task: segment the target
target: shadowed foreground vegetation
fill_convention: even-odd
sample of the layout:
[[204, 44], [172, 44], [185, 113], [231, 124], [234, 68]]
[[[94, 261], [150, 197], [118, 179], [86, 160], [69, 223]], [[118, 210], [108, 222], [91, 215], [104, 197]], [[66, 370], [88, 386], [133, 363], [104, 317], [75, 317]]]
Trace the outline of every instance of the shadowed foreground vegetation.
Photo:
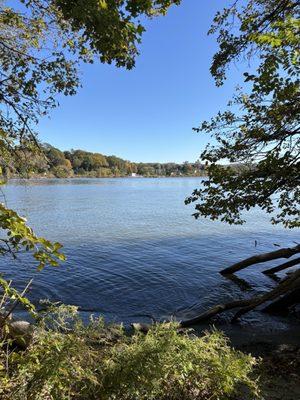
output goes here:
[[256, 360], [252, 357], [231, 348], [223, 335], [215, 330], [199, 338], [188, 331], [180, 331], [175, 323], [155, 324], [146, 335], [136, 331], [133, 335], [126, 334], [122, 326], [106, 326], [101, 319], [91, 319], [89, 324], [83, 324], [74, 307], [51, 307], [43, 316], [35, 329], [31, 343], [25, 351], [13, 350], [6, 339], [2, 341], [0, 370], [1, 390], [1, 399], [23, 400], [28, 399], [40, 400], [51, 399], [61, 400], [70, 399], [117, 399], [122, 400], [145, 399], [212, 399], [232, 399], [240, 393], [247, 393], [252, 398], [258, 398], [258, 387], [252, 373]]

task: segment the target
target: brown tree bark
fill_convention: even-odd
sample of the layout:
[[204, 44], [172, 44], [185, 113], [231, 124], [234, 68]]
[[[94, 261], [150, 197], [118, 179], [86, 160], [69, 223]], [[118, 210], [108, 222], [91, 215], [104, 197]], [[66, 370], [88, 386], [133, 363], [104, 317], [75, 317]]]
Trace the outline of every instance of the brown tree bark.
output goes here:
[[300, 288], [297, 288], [283, 296], [279, 299], [273, 302], [263, 309], [263, 313], [264, 312], [272, 314], [279, 314], [284, 315], [288, 313], [290, 307], [298, 303], [300, 303]]
[[216, 305], [205, 312], [199, 315], [194, 318], [187, 320], [181, 321], [180, 324], [181, 327], [188, 327], [207, 320], [218, 314], [222, 313], [226, 311], [234, 308], [243, 307], [248, 305], [251, 303], [252, 299], [248, 299], [246, 300], [236, 300], [228, 303]]
[[300, 264], [300, 257], [295, 259], [294, 259], [287, 262], [283, 264], [281, 264], [275, 267], [262, 271], [263, 273], [267, 275], [271, 275], [281, 271], [283, 270], [294, 266]]
[[287, 279], [281, 283], [275, 288], [263, 295], [253, 299], [253, 301], [247, 306], [240, 309], [235, 315], [232, 320], [233, 323], [240, 318], [244, 314], [252, 310], [267, 301], [273, 300], [286, 293], [289, 291], [294, 289], [300, 286], [300, 269], [294, 273]]
[[221, 274], [225, 275], [234, 273], [241, 270], [246, 268], [252, 265], [264, 262], [281, 258], [289, 258], [294, 255], [300, 252], [300, 244], [292, 248], [285, 248], [277, 250], [272, 252], [256, 255], [234, 264], [231, 266], [222, 270]]
[[241, 317], [244, 314], [252, 310], [262, 304], [268, 301], [273, 300], [286, 293], [300, 287], [300, 270], [298, 270], [290, 276], [276, 287], [273, 289], [262, 295], [256, 296], [252, 298], [244, 300], [238, 300], [223, 304], [220, 304], [211, 308], [207, 311], [203, 313], [192, 319], [186, 320], [181, 322], [180, 325], [182, 327], [188, 327], [209, 319], [216, 315], [228, 310], [236, 308], [241, 308], [235, 315], [232, 320], [232, 323]]

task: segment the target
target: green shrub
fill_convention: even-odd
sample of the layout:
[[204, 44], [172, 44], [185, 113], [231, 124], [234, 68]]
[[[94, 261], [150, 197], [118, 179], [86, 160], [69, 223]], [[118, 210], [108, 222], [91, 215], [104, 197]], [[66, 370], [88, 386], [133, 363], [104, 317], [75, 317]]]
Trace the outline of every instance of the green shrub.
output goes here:
[[[257, 386], [251, 375], [255, 359], [231, 348], [223, 334], [215, 331], [199, 337], [186, 333], [178, 332], [178, 326], [174, 323], [159, 324], [152, 327], [147, 335], [136, 333], [131, 336], [125, 334], [122, 326], [106, 326], [101, 319], [92, 319], [88, 325], [83, 324], [74, 308], [70, 307], [61, 307], [53, 314], [48, 314], [41, 320], [32, 343], [28, 349], [22, 352], [13, 352], [3, 359], [2, 378], [2, 393], [1, 398], [19, 400], [51, 400], [79, 399], [100, 400], [145, 400], [198, 399], [223, 400], [231, 398], [242, 387], [247, 388], [256, 399]], [[3, 364], [8, 364], [9, 368], [8, 373]]]
[[[108, 393], [113, 393], [116, 398], [122, 398], [122, 394], [129, 393], [123, 398], [136, 399], [225, 399], [227, 395], [233, 394], [238, 384], [242, 383], [254, 389], [255, 385], [249, 378], [254, 362], [253, 358], [233, 350], [228, 346], [226, 338], [219, 332], [208, 333], [202, 337], [191, 337], [185, 334], [179, 336], [176, 324], [164, 324], [153, 327], [146, 336], [142, 334], [135, 335], [128, 344], [122, 344], [113, 348], [106, 369], [104, 379], [104, 386]], [[103, 393], [105, 399], [111, 398]]]

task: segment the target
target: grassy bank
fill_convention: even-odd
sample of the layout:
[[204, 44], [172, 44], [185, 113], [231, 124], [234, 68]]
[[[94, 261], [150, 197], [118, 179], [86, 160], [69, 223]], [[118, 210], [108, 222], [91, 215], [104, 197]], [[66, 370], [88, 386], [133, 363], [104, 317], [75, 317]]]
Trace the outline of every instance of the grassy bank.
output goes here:
[[156, 325], [145, 335], [136, 331], [132, 335], [126, 334], [122, 326], [105, 325], [102, 319], [93, 319], [86, 325], [82, 323], [74, 307], [50, 308], [42, 317], [37, 325], [30, 345], [25, 350], [13, 349], [12, 344], [3, 339], [1, 350], [1, 399], [23, 400], [28, 399], [40, 400], [51, 399], [61, 400], [68, 399], [105, 399], [109, 400], [162, 399], [195, 399], [206, 400], [230, 399], [245, 393], [251, 394], [251, 398], [257, 398], [258, 386], [252, 371], [257, 362], [253, 357], [231, 348], [223, 333], [213, 331], [199, 337], [188, 331], [179, 331], [176, 324], [170, 323]]
[[4, 330], [0, 350], [0, 398], [4, 400], [12, 399], [17, 400], [64, 400], [68, 399], [89, 400], [140, 400], [252, 400], [256, 399], [273, 400], [295, 400], [300, 398], [300, 348], [296, 345], [269, 344], [265, 342], [245, 343], [238, 350], [233, 348], [224, 334], [215, 330], [202, 334], [189, 330], [181, 330], [175, 323], [155, 324], [146, 335], [136, 331], [129, 334], [121, 325], [106, 325], [102, 319], [91, 318], [89, 324], [83, 324], [75, 307], [51, 306], [40, 315], [29, 346], [22, 350], [9, 338], [9, 332]]

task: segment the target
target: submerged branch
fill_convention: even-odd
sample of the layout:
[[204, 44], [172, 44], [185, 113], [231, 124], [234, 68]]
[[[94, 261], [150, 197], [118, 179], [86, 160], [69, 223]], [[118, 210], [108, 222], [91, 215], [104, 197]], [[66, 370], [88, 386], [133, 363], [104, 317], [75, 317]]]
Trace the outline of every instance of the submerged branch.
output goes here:
[[237, 263], [236, 263], [229, 267], [222, 270], [221, 274], [225, 275], [234, 273], [241, 270], [246, 268], [252, 265], [281, 258], [289, 258], [298, 253], [300, 253], [300, 245], [290, 248], [285, 248], [270, 252], [253, 256]]
[[296, 265], [300, 264], [300, 257], [295, 259], [294, 259], [287, 262], [283, 264], [281, 264], [275, 267], [262, 271], [263, 273], [267, 275], [271, 275]]
[[228, 310], [236, 308], [241, 308], [235, 315], [232, 320], [232, 323], [241, 317], [244, 314], [252, 310], [262, 304], [268, 301], [273, 300], [293, 290], [300, 288], [300, 270], [298, 270], [295, 272], [275, 288], [262, 295], [256, 296], [249, 299], [232, 301], [224, 304], [220, 304], [215, 306], [211, 308], [207, 311], [203, 313], [192, 319], [186, 320], [181, 322], [180, 325], [182, 327], [187, 327], [209, 319], [216, 315]]

